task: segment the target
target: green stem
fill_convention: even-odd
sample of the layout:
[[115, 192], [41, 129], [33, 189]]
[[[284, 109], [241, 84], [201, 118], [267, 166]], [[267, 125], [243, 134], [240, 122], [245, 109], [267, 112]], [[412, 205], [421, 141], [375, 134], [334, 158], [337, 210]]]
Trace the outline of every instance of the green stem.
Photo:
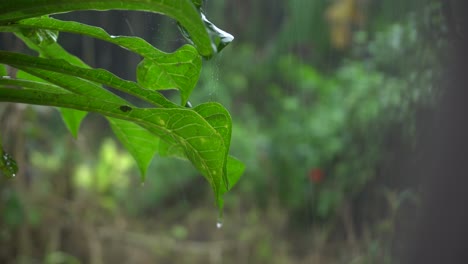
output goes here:
[[130, 94], [153, 104], [168, 108], [178, 107], [177, 105], [168, 100], [158, 92], [145, 89], [133, 82], [122, 79], [103, 69], [88, 69], [75, 66], [70, 64], [63, 60], [49, 59], [40, 58], [23, 54], [4, 51], [0, 51], [0, 63], [7, 64], [13, 67], [26, 70], [32, 67], [44, 70], [61, 73], [82, 78], [87, 80], [104, 84], [126, 93]]

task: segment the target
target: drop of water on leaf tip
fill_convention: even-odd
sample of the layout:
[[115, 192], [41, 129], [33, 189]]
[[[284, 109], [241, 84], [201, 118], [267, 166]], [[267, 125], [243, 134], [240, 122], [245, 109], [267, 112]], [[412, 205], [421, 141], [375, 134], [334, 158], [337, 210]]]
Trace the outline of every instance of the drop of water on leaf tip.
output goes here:
[[145, 182], [141, 182], [140, 185], [142, 187], [146, 186], [145, 185]]
[[216, 226], [218, 229], [222, 228], [223, 224], [222, 219], [218, 219], [217, 224], [216, 222]]

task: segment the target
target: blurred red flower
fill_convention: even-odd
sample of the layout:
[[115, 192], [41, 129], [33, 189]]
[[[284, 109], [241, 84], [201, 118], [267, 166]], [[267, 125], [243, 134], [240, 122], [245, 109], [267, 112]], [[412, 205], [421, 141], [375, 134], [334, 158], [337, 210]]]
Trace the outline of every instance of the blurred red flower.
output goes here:
[[314, 183], [319, 183], [323, 180], [324, 176], [324, 175], [323, 171], [319, 168], [314, 168], [309, 171], [309, 180], [313, 182]]

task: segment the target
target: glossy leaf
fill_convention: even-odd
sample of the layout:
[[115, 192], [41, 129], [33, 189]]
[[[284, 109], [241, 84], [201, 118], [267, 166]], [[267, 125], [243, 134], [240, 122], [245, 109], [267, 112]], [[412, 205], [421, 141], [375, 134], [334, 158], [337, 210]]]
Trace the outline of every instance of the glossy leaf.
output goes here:
[[131, 111], [122, 111], [121, 107], [122, 105], [93, 98], [71, 94], [62, 94], [42, 93], [32, 90], [21, 90], [0, 88], [0, 101], [5, 101], [44, 105], [66, 107], [84, 111], [91, 111], [99, 113], [106, 116], [130, 121], [146, 129], [166, 142], [177, 142], [182, 148], [186, 156], [192, 163], [205, 177], [209, 182], [212, 187], [219, 206], [222, 206], [221, 189], [223, 178], [222, 172], [224, 171], [225, 161], [225, 157], [227, 150], [224, 145], [224, 140], [219, 134], [206, 120], [193, 110], [184, 108], [132, 108]]
[[[231, 117], [227, 110], [223, 106], [218, 103], [211, 102], [209, 103], [205, 103], [197, 106], [193, 109], [205, 119], [218, 133], [223, 139], [225, 149], [229, 149], [231, 140], [232, 122]], [[224, 166], [222, 172], [224, 185], [226, 189], [229, 189], [229, 185], [230, 185], [226, 170], [226, 166]], [[224, 159], [224, 164], [226, 164], [227, 160], [228, 153], [226, 151]]]

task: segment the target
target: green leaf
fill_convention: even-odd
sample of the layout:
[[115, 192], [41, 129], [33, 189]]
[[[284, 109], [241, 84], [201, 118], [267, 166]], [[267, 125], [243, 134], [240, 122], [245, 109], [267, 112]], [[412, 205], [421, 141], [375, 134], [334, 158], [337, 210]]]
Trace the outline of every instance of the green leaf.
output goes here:
[[86, 117], [87, 113], [87, 112], [72, 109], [64, 108], [59, 108], [59, 110], [62, 116], [62, 118], [66, 126], [75, 139], [79, 136], [78, 135], [79, 130], [82, 120]]
[[44, 105], [66, 107], [84, 111], [96, 112], [106, 116], [130, 121], [146, 129], [166, 142], [175, 142], [181, 146], [186, 156], [192, 163], [205, 177], [212, 187], [219, 207], [222, 207], [221, 189], [226, 163], [226, 154], [227, 150], [224, 144], [224, 140], [219, 134], [205, 119], [192, 109], [182, 108], [131, 108], [130, 112], [125, 107], [122, 111], [122, 105], [98, 99], [72, 94], [62, 94], [42, 93], [32, 90], [21, 90], [0, 88], [0, 101], [19, 102], [24, 103]]
[[[85, 35], [106, 41], [120, 46], [141, 55], [144, 59], [137, 68], [137, 77], [139, 82], [143, 87], [153, 89], [179, 89], [181, 93], [182, 105], [186, 103], [199, 77], [201, 66], [201, 58], [194, 47], [187, 45], [182, 47], [173, 53], [165, 53], [155, 48], [144, 40], [138, 37], [112, 36], [100, 28], [71, 21], [63, 21], [45, 17], [33, 18], [20, 21], [14, 25], [24, 30], [43, 30], [47, 29], [79, 34]], [[56, 56], [54, 58], [61, 58]]]
[[[197, 106], [192, 109], [202, 116], [218, 133], [222, 138], [226, 149], [229, 149], [231, 140], [232, 122], [231, 117], [229, 113], [221, 104], [213, 102], [205, 103]], [[223, 176], [223, 180], [225, 188], [228, 189], [230, 184], [227, 176], [226, 165], [222, 172]], [[226, 151], [224, 160], [224, 164], [226, 164], [228, 154]]]
[[58, 13], [82, 10], [109, 10], [113, 9], [143, 11], [159, 13], [169, 16], [178, 21], [188, 32], [191, 38], [201, 55], [211, 57], [214, 52], [210, 38], [204, 24], [198, 11], [190, 0], [134, 0], [130, 1], [112, 0], [17, 0], [13, 1], [0, 1], [0, 24], [8, 25], [22, 19]]
[[145, 181], [147, 168], [149, 167], [151, 161], [158, 149], [160, 140], [155, 135], [151, 133], [147, 130], [131, 122], [114, 118], [108, 118], [110, 124], [113, 131], [119, 140], [125, 147], [135, 159], [140, 170], [141, 180], [143, 182]]

